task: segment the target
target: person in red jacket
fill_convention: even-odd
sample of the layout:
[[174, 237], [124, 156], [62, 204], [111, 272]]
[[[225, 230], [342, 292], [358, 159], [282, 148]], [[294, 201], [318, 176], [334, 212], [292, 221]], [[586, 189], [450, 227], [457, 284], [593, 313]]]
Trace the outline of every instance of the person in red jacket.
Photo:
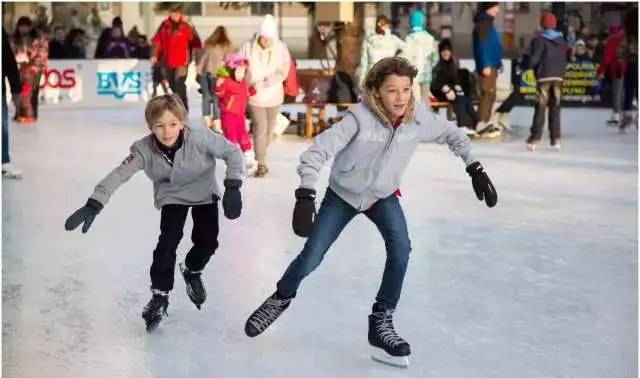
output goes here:
[[247, 131], [245, 114], [249, 98], [257, 93], [254, 87], [249, 87], [245, 78], [249, 61], [241, 55], [233, 53], [228, 55], [225, 60], [224, 66], [219, 68], [217, 72], [218, 78], [215, 85], [215, 93], [219, 103], [221, 125], [224, 135], [229, 141], [238, 145], [244, 154], [247, 176], [253, 175], [257, 167], [257, 163], [255, 159], [255, 155], [252, 149], [252, 144]]
[[610, 36], [604, 47], [603, 58], [602, 64], [598, 68], [596, 72], [599, 76], [604, 77], [607, 72], [612, 79], [613, 89], [613, 113], [612, 118], [608, 123], [617, 126], [621, 119], [620, 114], [624, 94], [623, 85], [623, 80], [627, 67], [627, 59], [624, 53], [625, 49], [621, 45], [624, 34], [620, 25], [614, 24], [609, 27]]
[[158, 30], [152, 39], [152, 47], [151, 62], [152, 66], [156, 64], [161, 57], [166, 68], [166, 77], [172, 90], [177, 93], [188, 111], [188, 102], [185, 83], [190, 59], [190, 53], [192, 48], [198, 49], [201, 48], [201, 41], [190, 25], [185, 20], [181, 9], [178, 6], [170, 11], [169, 18], [162, 22]]

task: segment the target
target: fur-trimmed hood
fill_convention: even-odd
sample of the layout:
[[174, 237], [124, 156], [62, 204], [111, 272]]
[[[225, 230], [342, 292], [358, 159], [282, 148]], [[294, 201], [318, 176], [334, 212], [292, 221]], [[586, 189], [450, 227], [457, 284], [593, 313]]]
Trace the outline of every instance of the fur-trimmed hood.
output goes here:
[[[385, 125], [391, 126], [392, 122], [386, 114], [382, 104], [379, 99], [375, 95], [375, 89], [371, 88], [366, 88], [362, 101], [366, 106], [382, 120]], [[410, 123], [414, 118], [415, 99], [413, 93], [408, 105], [408, 106], [402, 119], [402, 123]], [[376, 64], [371, 69], [367, 74], [365, 78], [365, 86], [377, 76], [381, 66]]]

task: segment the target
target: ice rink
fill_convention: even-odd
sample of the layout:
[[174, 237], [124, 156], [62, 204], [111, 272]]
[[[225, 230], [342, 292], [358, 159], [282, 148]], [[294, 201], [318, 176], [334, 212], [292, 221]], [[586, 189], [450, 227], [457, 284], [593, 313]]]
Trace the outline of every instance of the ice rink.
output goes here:
[[[245, 319], [274, 290], [276, 281], [304, 244], [291, 230], [297, 158], [309, 143], [289, 135], [276, 140], [269, 151], [270, 175], [263, 179], [249, 179], [245, 186], [243, 215], [237, 221], [221, 220], [220, 247], [203, 275], [210, 295], [201, 312], [190, 302], [177, 268], [175, 288], [170, 299], [169, 316], [155, 333], [147, 334], [140, 313], [149, 299], [149, 267], [159, 231], [159, 213], [153, 206], [152, 184], [142, 172], [120, 188], [86, 234], [64, 231], [64, 220], [87, 200], [97, 182], [128, 155], [129, 144], [147, 133], [142, 110], [122, 109], [75, 111], [42, 110], [37, 126], [10, 125], [12, 161], [25, 173], [23, 181], [2, 180], [3, 376], [9, 378], [146, 378], [262, 377], [285, 378], [369, 377], [464, 378], [636, 378], [638, 369], [637, 216], [637, 130], [624, 135], [605, 125], [609, 110], [583, 108], [563, 110], [563, 151], [554, 153], [548, 146], [547, 131], [538, 151], [531, 153], [524, 148], [524, 132], [505, 141], [474, 142], [476, 151], [497, 189], [500, 203], [492, 210], [476, 199], [462, 163], [444, 145], [420, 145], [400, 187], [414, 249], [395, 321], [397, 331], [412, 345], [411, 367], [401, 370], [371, 361], [367, 339], [367, 316], [380, 281], [385, 258], [384, 245], [374, 226], [363, 216], [348, 225], [321, 265], [304, 283], [289, 310], [265, 334], [250, 340], [243, 332]], [[515, 108], [511, 123], [529, 126], [533, 109]], [[179, 262], [190, 247], [191, 221], [189, 217], [178, 253]], [[320, 202], [328, 177], [326, 168], [318, 188]], [[193, 122], [198, 123], [199, 106], [193, 104]]]

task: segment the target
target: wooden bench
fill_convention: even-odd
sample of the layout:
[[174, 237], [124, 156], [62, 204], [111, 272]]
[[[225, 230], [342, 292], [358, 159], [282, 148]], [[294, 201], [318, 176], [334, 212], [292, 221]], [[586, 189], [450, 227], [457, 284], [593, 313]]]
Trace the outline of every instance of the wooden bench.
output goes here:
[[[353, 103], [324, 103], [320, 104], [316, 103], [306, 103], [305, 125], [304, 132], [302, 136], [307, 139], [311, 139], [312, 138], [326, 129], [326, 106], [333, 106], [350, 108], [357, 104]], [[453, 111], [449, 102], [432, 101], [430, 103], [431, 108], [435, 111], [443, 108], [447, 109], [447, 119], [452, 120]], [[318, 123], [313, 123], [314, 113], [314, 109], [318, 109]], [[478, 105], [479, 101], [473, 101], [474, 105]]]

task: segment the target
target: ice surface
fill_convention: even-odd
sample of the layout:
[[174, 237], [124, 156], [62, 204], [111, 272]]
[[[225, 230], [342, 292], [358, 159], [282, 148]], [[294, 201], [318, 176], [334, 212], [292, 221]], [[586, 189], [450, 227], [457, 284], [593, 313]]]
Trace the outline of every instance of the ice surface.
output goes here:
[[[594, 109], [564, 109], [563, 152], [551, 152], [546, 138], [536, 153], [526, 152], [522, 135], [506, 141], [475, 142], [477, 152], [499, 191], [499, 205], [492, 210], [476, 200], [461, 162], [443, 145], [422, 145], [404, 176], [402, 198], [414, 249], [395, 321], [398, 332], [412, 344], [411, 367], [402, 370], [371, 362], [367, 340], [367, 316], [379, 283], [385, 258], [384, 245], [374, 226], [361, 216], [346, 228], [318, 270], [305, 280], [292, 306], [265, 334], [251, 340], [242, 332], [246, 318], [274, 289], [275, 282], [304, 244], [290, 229], [294, 190], [299, 182], [295, 172], [298, 156], [309, 144], [292, 136], [274, 141], [269, 156], [271, 174], [265, 179], [250, 179], [246, 186], [243, 216], [235, 221], [221, 220], [220, 248], [204, 272], [209, 298], [199, 312], [189, 300], [178, 269], [168, 317], [155, 334], [147, 334], [140, 313], [150, 296], [148, 272], [159, 229], [159, 212], [153, 208], [152, 185], [141, 172], [118, 191], [87, 233], [64, 231], [64, 219], [85, 202], [97, 181], [127, 156], [130, 143], [146, 133], [142, 110], [43, 111], [38, 126], [11, 126], [11, 160], [26, 173], [22, 181], [3, 180], [3, 376], [15, 378], [188, 377], [273, 377], [568, 378], [637, 377], [637, 134], [621, 135], [605, 124], [609, 111]], [[515, 125], [530, 125], [532, 109], [516, 109], [511, 119]], [[179, 261], [190, 246], [190, 218], [179, 251]], [[200, 111], [195, 105], [193, 123]], [[327, 169], [320, 183], [326, 185]]]

